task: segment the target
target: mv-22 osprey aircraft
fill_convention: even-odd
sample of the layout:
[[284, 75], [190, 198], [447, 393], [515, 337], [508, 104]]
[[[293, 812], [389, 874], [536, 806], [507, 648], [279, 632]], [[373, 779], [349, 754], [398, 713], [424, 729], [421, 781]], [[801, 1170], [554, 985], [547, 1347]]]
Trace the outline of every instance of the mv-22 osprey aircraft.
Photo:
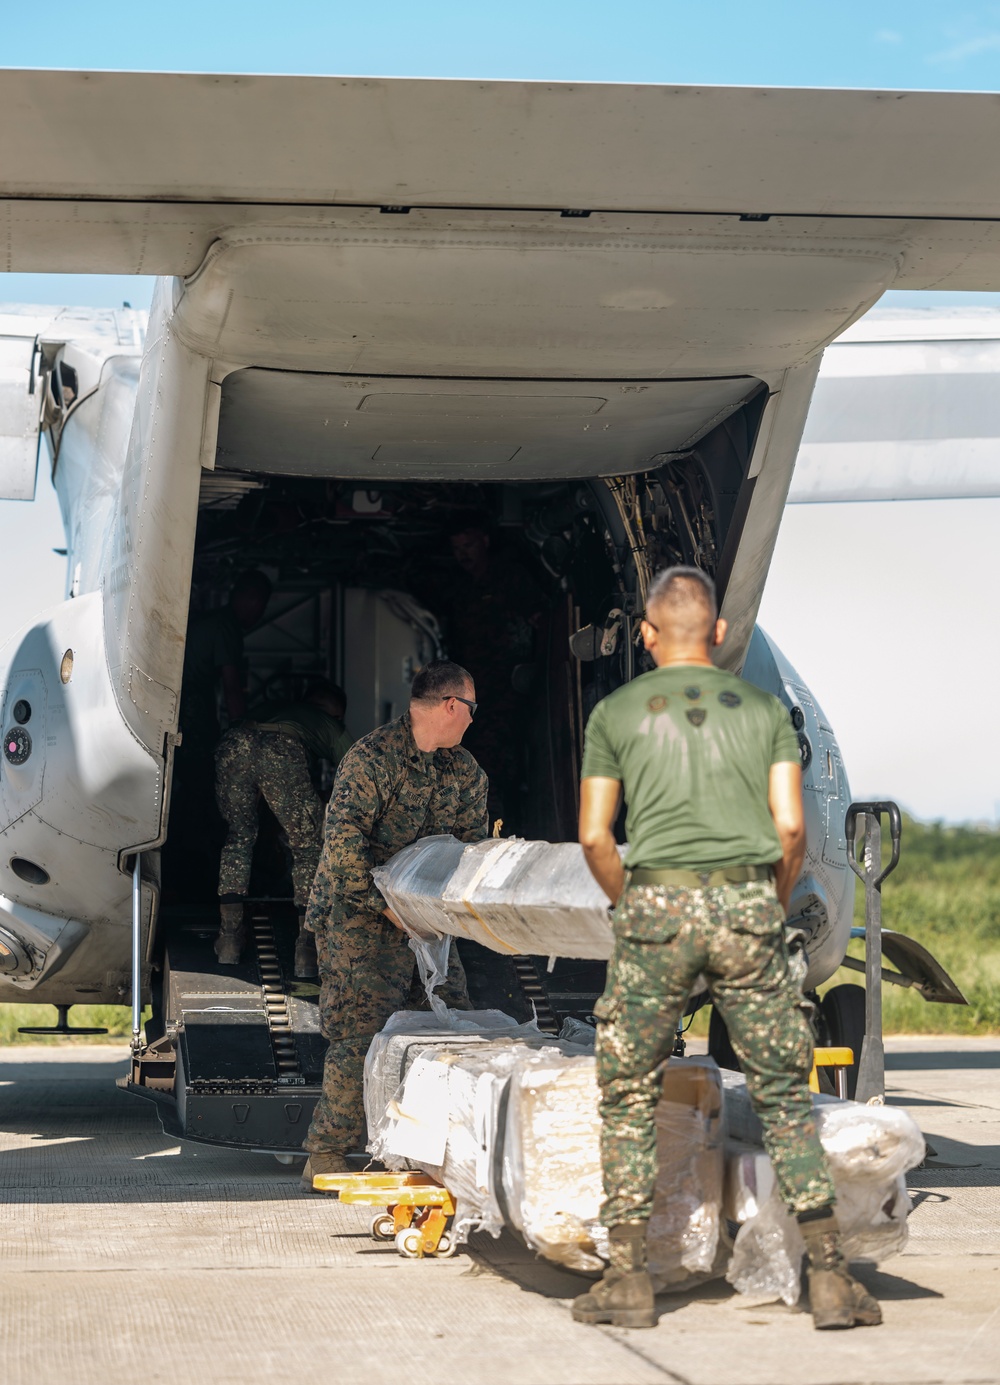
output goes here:
[[[169, 814], [188, 618], [219, 603], [242, 568], [263, 567], [276, 582], [269, 612], [246, 644], [254, 696], [294, 695], [312, 673], [335, 677], [348, 688], [350, 730], [359, 735], [402, 709], [412, 668], [439, 646], [434, 622], [413, 599], [413, 576], [440, 561], [442, 524], [458, 506], [480, 505], [548, 589], [548, 628], [529, 658], [522, 822], [538, 838], [572, 840], [582, 726], [595, 700], [642, 669], [635, 634], [650, 573], [670, 562], [696, 563], [715, 577], [730, 630], [719, 660], [782, 698], [801, 736], [808, 812], [809, 854], [792, 909], [809, 936], [810, 990], [841, 964], [851, 929], [853, 886], [843, 827], [850, 794], [836, 738], [807, 686], [754, 624], [823, 351], [891, 287], [1000, 290], [1000, 107], [993, 96], [528, 83], [7, 71], [0, 75], [0, 197], [6, 270], [159, 275], [151, 313], [71, 311], [3, 316], [3, 495], [31, 498], [41, 428], [66, 524], [68, 600], [23, 628], [0, 654], [0, 1000], [53, 1003], [151, 1001], [145, 1044], [136, 1037], [130, 1085], [159, 1101], [167, 1127], [185, 1136], [281, 1152], [301, 1144], [323, 1060], [314, 989], [291, 982], [292, 910], [265, 887], [252, 911], [256, 950], [235, 970], [214, 964], [212, 892], [193, 900], [160, 871], [180, 826]], [[516, 1011], [521, 980], [549, 1016], [590, 1008], [601, 966], [562, 960], [549, 977], [526, 958], [502, 972], [467, 957], [470, 972]], [[830, 1033], [846, 1039], [858, 1007], [837, 994], [822, 1010]], [[839, 614], [802, 610], [818, 641], [846, 640]], [[932, 966], [915, 978], [926, 995], [956, 999]]]

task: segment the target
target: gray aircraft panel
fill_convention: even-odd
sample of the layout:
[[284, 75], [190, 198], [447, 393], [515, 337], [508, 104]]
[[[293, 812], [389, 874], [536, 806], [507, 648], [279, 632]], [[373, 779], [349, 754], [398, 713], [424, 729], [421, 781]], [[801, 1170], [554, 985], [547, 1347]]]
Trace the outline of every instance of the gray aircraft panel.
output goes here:
[[142, 201], [427, 204], [720, 212], [957, 217], [1000, 217], [1000, 106], [990, 94], [778, 89], [538, 82], [41, 71], [12, 70], [0, 82], [0, 195]]

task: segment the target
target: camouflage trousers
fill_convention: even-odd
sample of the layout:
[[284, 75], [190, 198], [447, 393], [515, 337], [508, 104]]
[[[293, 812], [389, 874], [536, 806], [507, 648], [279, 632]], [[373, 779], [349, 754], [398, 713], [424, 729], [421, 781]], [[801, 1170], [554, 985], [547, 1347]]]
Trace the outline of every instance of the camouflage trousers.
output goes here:
[[812, 1063], [812, 1035], [801, 1009], [800, 985], [790, 972], [783, 928], [784, 916], [771, 881], [697, 889], [655, 886], [627, 887], [613, 913], [615, 940], [605, 992], [598, 1004], [597, 1069], [600, 1094], [602, 1168], [605, 1198], [600, 1217], [605, 1225], [650, 1218], [657, 1167], [654, 1117], [665, 1067], [685, 1001], [700, 973], [707, 981], [713, 1004], [719, 1009], [746, 1077], [749, 1096], [764, 1129], [764, 1141], [782, 1198], [793, 1211], [815, 1210], [834, 1202], [835, 1192], [813, 1118], [808, 1079]]
[[[373, 1038], [395, 1012], [405, 1009], [428, 1009], [426, 995], [417, 975], [414, 953], [409, 949], [406, 936], [382, 915], [366, 912], [342, 918], [335, 913], [316, 932], [320, 980], [320, 1025], [329, 1045], [324, 1064], [323, 1088], [303, 1147], [311, 1153], [347, 1153], [361, 1149], [365, 1126], [363, 1090], [364, 1061]], [[447, 981], [437, 992], [451, 1008], [470, 1009], [465, 976], [455, 945], [451, 945]]]
[[259, 791], [285, 833], [293, 859], [293, 882], [296, 907], [305, 909], [320, 857], [323, 807], [311, 780], [306, 749], [294, 735], [238, 726], [225, 734], [216, 752], [216, 797], [220, 813], [227, 823], [227, 835], [221, 854], [218, 894], [247, 895], [258, 828], [257, 797]]

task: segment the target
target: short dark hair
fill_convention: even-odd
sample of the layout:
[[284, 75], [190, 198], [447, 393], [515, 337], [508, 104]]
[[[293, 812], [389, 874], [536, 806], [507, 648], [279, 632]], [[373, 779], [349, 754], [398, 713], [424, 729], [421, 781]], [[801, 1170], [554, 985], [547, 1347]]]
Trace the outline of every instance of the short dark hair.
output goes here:
[[646, 600], [647, 611], [654, 607], [678, 608], [689, 604], [693, 600], [704, 607], [709, 621], [714, 623], [717, 618], [718, 610], [715, 583], [709, 575], [697, 567], [677, 565], [663, 570], [656, 574], [649, 587]]
[[347, 700], [344, 690], [338, 685], [328, 679], [316, 679], [310, 685], [306, 694], [306, 702], [324, 707], [334, 716], [342, 718], [346, 711]]
[[411, 700], [422, 701], [432, 701], [452, 696], [462, 696], [467, 686], [473, 685], [473, 680], [468, 671], [456, 663], [448, 660], [439, 659], [428, 662], [415, 674], [411, 685]]

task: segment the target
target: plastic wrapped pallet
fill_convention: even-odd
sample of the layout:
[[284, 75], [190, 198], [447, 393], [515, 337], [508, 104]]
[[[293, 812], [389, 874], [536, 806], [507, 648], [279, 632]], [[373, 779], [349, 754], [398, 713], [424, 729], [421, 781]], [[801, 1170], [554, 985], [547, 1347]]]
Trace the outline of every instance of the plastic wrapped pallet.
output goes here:
[[602, 1270], [607, 1256], [607, 1235], [598, 1218], [602, 1197], [595, 1061], [591, 1056], [568, 1056], [557, 1049], [522, 1056], [510, 1078], [503, 1159], [503, 1189], [510, 1220], [530, 1246], [551, 1260], [577, 1270]]
[[532, 1026], [519, 1026], [516, 1020], [497, 1010], [481, 1011], [446, 1011], [444, 1022], [437, 1013], [421, 1011], [404, 1011], [394, 1014], [372, 1041], [365, 1061], [364, 1076], [364, 1094], [366, 1119], [370, 1136], [382, 1122], [389, 1104], [396, 1095], [410, 1064], [417, 1054], [439, 1046], [453, 1047], [457, 1044], [481, 1044], [499, 1033], [539, 1032]]
[[[925, 1153], [924, 1139], [911, 1116], [897, 1108], [864, 1105], [820, 1097], [813, 1100], [821, 1142], [829, 1160], [837, 1195], [837, 1217], [844, 1235], [844, 1250], [848, 1260], [878, 1263], [902, 1250], [906, 1245], [909, 1204], [904, 1174], [921, 1162]], [[788, 1305], [797, 1302], [800, 1286], [799, 1268], [804, 1246], [796, 1221], [782, 1203], [765, 1153], [738, 1144], [727, 1152], [726, 1211], [735, 1220], [746, 1217], [738, 1233], [727, 1279], [742, 1293], [780, 1296]]]
[[464, 845], [451, 836], [425, 838], [402, 851], [373, 873], [374, 883], [413, 937], [427, 941], [447, 935], [471, 939], [490, 949], [511, 955], [542, 955], [603, 960], [609, 957], [613, 940], [605, 896], [586, 867], [579, 845], [500, 838]]
[[[504, 1222], [500, 1199], [504, 1096], [510, 1074], [533, 1049], [554, 1043], [533, 1025], [521, 1025], [497, 1011], [451, 1012], [450, 1019], [462, 1028], [443, 1031], [435, 1016], [411, 1011], [396, 1015], [372, 1044], [366, 1063], [365, 1090], [370, 1152], [390, 1168], [418, 1167], [448, 1187], [457, 1203], [453, 1232], [458, 1243], [464, 1241], [471, 1230], [486, 1230], [497, 1236]], [[572, 1045], [559, 1046], [564, 1057], [574, 1052]]]
[[[504, 1154], [504, 1190], [511, 1222], [542, 1256], [577, 1270], [601, 1269], [607, 1257], [607, 1233], [598, 1220], [603, 1196], [600, 1157], [600, 1127], [595, 1059], [588, 1057], [566, 1057], [545, 1049], [518, 1062], [510, 1081]], [[723, 1161], [722, 1087], [718, 1068], [710, 1058], [671, 1061], [656, 1114], [658, 1174], [649, 1232], [649, 1262], [658, 1288], [678, 1288], [723, 1272], [726, 1262], [719, 1257]]]
[[723, 1191], [724, 1151], [723, 1090], [720, 1070], [712, 1058], [697, 1057], [668, 1063], [656, 1113], [658, 1173], [648, 1236], [649, 1269], [659, 1290], [682, 1288], [724, 1272], [728, 1248], [720, 1245], [720, 1212]]

